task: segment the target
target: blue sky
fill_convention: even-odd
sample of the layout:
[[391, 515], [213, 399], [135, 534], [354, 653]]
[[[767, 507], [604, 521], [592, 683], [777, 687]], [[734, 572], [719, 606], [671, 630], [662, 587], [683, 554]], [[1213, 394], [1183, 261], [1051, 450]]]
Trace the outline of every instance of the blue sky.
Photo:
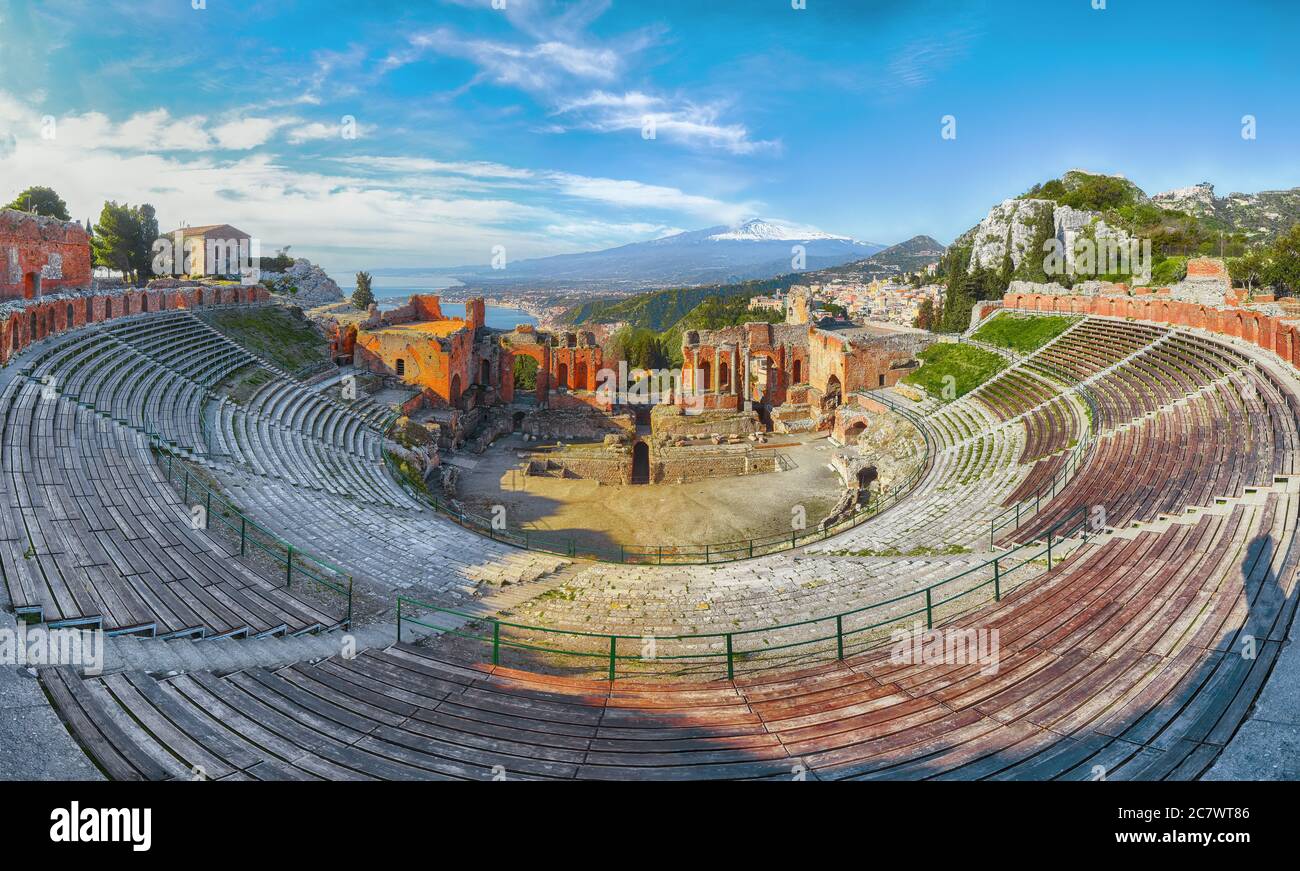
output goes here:
[[[1295, 59], [1300, 16], [1296, 2], [1108, 0], [1040, 0], [1036, 2], [811, 0], [798, 10], [787, 0], [551, 3], [507, 0], [503, 11], [487, 0], [259, 2], [168, 0], [0, 0], [0, 198], [36, 182], [57, 188], [78, 217], [94, 217], [105, 199], [155, 203], [163, 225], [233, 222], [272, 248], [287, 244], [333, 270], [487, 262], [496, 244], [513, 259], [597, 248], [759, 216], [887, 244], [926, 232], [945, 242], [977, 222], [992, 204], [1073, 167], [1125, 174], [1150, 193], [1209, 180], [1223, 193], [1300, 186], [1300, 66]], [[1241, 138], [1241, 118], [1256, 117], [1257, 139]], [[940, 137], [943, 116], [956, 117], [956, 139]], [[343, 118], [355, 118], [355, 137], [342, 136]], [[646, 118], [654, 119], [655, 138], [642, 137]]]

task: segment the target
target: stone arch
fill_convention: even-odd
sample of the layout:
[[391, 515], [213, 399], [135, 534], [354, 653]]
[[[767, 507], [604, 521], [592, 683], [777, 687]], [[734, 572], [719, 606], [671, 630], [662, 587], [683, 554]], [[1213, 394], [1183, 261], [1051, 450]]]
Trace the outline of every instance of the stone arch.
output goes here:
[[698, 366], [701, 376], [701, 382], [700, 389], [704, 391], [708, 391], [712, 389], [711, 363], [707, 360], [702, 360]]
[[66, 304], [65, 325], [65, 329], [72, 329], [75, 320], [74, 307], [73, 303], [69, 302]]
[[491, 382], [491, 364], [489, 359], [482, 359], [480, 366], [480, 383], [485, 386], [490, 386]]
[[852, 423], [845, 429], [844, 436], [844, 442], [846, 445], [855, 441], [866, 430], [867, 425], [865, 420], [860, 420]]
[[726, 390], [731, 386], [730, 375], [730, 367], [725, 359], [718, 362], [718, 384], [719, 390]]
[[802, 383], [802, 361], [798, 359], [795, 359], [792, 367], [792, 384], [797, 384]]
[[832, 409], [836, 407], [840, 404], [841, 394], [841, 384], [839, 379], [835, 374], [831, 374], [828, 379], [823, 401], [824, 407]]
[[558, 367], [557, 380], [557, 388], [563, 388], [567, 389], [569, 387], [568, 374], [569, 371], [567, 363], [561, 362]]
[[450, 387], [449, 402], [454, 405], [459, 402], [462, 387], [459, 372], [452, 376]]
[[578, 362], [575, 367], [574, 384], [574, 388], [580, 390], [585, 390], [588, 386], [588, 372], [586, 362]]
[[878, 477], [878, 473], [875, 466], [865, 466], [858, 470], [856, 476], [857, 485], [859, 490], [867, 490], [872, 483], [876, 481]]

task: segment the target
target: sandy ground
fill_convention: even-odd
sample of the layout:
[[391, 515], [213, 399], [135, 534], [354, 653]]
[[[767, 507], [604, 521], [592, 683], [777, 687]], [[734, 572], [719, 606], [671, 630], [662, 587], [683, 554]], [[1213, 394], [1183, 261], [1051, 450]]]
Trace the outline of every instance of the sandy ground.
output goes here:
[[809, 530], [830, 511], [843, 489], [839, 477], [828, 465], [833, 448], [825, 437], [774, 435], [771, 443], [790, 446], [777, 448], [794, 462], [795, 468], [785, 472], [715, 479], [683, 484], [599, 485], [595, 481], [524, 476], [517, 470], [523, 461], [518, 453], [534, 446], [513, 435], [501, 440], [481, 456], [473, 470], [462, 470], [459, 488], [461, 499], [476, 512], [489, 513], [496, 504], [505, 507], [508, 526], [575, 538], [581, 547], [596, 548], [667, 543], [698, 544], [731, 541], [790, 532], [795, 506], [802, 506]]

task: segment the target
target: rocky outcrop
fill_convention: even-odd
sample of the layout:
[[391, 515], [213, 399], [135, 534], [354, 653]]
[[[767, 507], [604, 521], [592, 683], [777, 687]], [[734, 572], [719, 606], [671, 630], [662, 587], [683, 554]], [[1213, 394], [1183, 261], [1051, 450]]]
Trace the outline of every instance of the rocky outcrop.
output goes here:
[[304, 258], [298, 258], [286, 272], [263, 272], [260, 281], [270, 289], [275, 300], [306, 308], [340, 302], [345, 298], [338, 285], [319, 267]]
[[[1005, 200], [992, 208], [982, 221], [953, 245], [968, 240], [972, 246], [968, 269], [980, 268], [1000, 269], [1010, 241], [1012, 266], [1017, 268], [1025, 257], [1033, 240], [1035, 223], [1044, 210], [1055, 208], [1050, 200], [1013, 198]], [[1035, 252], [1035, 256], [1042, 256], [1040, 252]]]
[[1300, 188], [1252, 193], [1233, 192], [1223, 197], [1217, 196], [1213, 185], [1207, 181], [1199, 184], [1155, 194], [1150, 200], [1160, 207], [1184, 212], [1205, 219], [1214, 219], [1255, 238], [1268, 238], [1288, 229], [1300, 219]]
[[1029, 251], [1034, 244], [1035, 226], [1045, 210], [1051, 210], [1055, 238], [1058, 242], [1068, 270], [1075, 271], [1081, 266], [1086, 274], [1105, 273], [1104, 263], [1096, 263], [1094, 267], [1078, 263], [1079, 239], [1088, 238], [1095, 242], [1099, 251], [1105, 246], [1122, 246], [1127, 252], [1134, 239], [1126, 230], [1109, 226], [1099, 213], [1055, 204], [1050, 200], [1027, 198], [1006, 200], [992, 208], [982, 221], [953, 245], [969, 240], [971, 247], [968, 269], [984, 268], [996, 270], [1002, 267], [1009, 242], [1012, 267], [1018, 269], [1026, 256], [1046, 258], [1045, 251]]

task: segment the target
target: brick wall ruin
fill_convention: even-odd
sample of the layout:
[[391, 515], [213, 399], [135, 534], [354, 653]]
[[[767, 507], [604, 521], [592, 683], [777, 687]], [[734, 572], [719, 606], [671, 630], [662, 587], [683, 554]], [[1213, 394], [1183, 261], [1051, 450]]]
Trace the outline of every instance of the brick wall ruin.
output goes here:
[[1006, 307], [1038, 312], [1126, 318], [1204, 330], [1240, 339], [1274, 352], [1285, 361], [1300, 369], [1300, 326], [1297, 322], [1250, 309], [1231, 306], [1211, 306], [1154, 295], [1089, 297], [1068, 295], [1009, 294], [1004, 297]]
[[68, 290], [30, 300], [18, 299], [0, 303], [0, 363], [5, 363], [32, 343], [62, 332], [113, 319], [142, 313], [186, 309], [194, 310], [210, 306], [261, 303], [270, 301], [269, 290], [259, 285], [240, 286], [196, 286], [172, 289], [117, 288], [106, 290]]
[[90, 286], [92, 276], [89, 238], [81, 224], [9, 210], [0, 210], [0, 300], [34, 299], [54, 291]]

